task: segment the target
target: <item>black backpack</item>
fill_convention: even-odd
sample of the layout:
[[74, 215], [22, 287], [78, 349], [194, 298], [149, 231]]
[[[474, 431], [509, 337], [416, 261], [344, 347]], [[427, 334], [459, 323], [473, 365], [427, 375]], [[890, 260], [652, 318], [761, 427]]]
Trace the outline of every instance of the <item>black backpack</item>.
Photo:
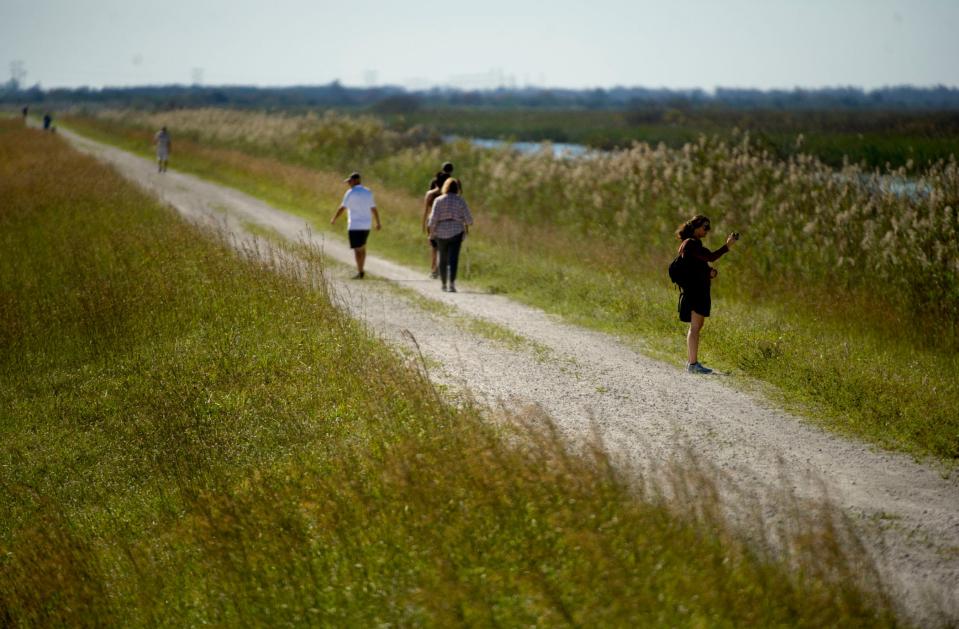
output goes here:
[[674, 284], [678, 285], [681, 289], [685, 287], [688, 282], [689, 273], [688, 270], [688, 264], [681, 254], [678, 254], [670, 263], [668, 267], [668, 274], [670, 279]]

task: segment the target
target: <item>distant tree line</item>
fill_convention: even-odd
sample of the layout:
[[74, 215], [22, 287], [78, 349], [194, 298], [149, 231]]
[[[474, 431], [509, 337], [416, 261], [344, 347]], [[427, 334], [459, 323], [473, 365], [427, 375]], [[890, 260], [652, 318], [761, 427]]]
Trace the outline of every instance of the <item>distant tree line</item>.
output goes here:
[[681, 90], [628, 87], [577, 89], [524, 87], [469, 91], [450, 88], [409, 91], [399, 86], [347, 87], [336, 81], [326, 85], [277, 87], [177, 85], [126, 87], [44, 89], [37, 85], [24, 89], [13, 80], [0, 87], [0, 104], [44, 104], [48, 106], [83, 104], [160, 109], [208, 106], [267, 109], [287, 109], [325, 107], [363, 108], [385, 113], [408, 113], [423, 108], [445, 107], [644, 110], [676, 110], [709, 109], [814, 111], [819, 110], [874, 110], [959, 111], [959, 89], [940, 86], [929, 88], [898, 86], [869, 90], [853, 87], [781, 90], [718, 88], [713, 94], [700, 89]]

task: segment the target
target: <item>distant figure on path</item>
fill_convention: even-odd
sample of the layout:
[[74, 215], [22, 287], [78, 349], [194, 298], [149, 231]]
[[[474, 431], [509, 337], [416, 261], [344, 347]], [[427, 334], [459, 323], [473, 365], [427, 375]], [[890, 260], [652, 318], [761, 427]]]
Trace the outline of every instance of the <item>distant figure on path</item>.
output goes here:
[[[454, 166], [452, 163], [447, 161], [442, 164], [441, 170], [446, 176], [448, 178], [453, 176]], [[459, 190], [459, 194], [462, 196], [464, 191], [462, 182], [461, 178], [457, 178]]]
[[168, 163], [168, 159], [172, 146], [172, 142], [166, 126], [162, 126], [160, 130], [155, 135], [153, 140], [156, 147], [156, 155], [158, 167], [158, 172], [166, 172]]
[[351, 250], [353, 249], [358, 272], [352, 279], [363, 279], [365, 275], [364, 269], [366, 254], [366, 244], [372, 224], [372, 219], [375, 219], [375, 230], [381, 230], [380, 218], [375, 203], [372, 191], [362, 185], [360, 172], [354, 172], [344, 180], [349, 186], [340, 205], [330, 222], [332, 226], [345, 209], [348, 214], [348, 233]]
[[686, 266], [685, 275], [687, 279], [681, 287], [679, 306], [679, 319], [690, 324], [687, 334], [687, 355], [686, 372], [698, 374], [710, 374], [712, 370], [702, 365], [698, 360], [698, 352], [700, 333], [711, 310], [711, 282], [718, 274], [717, 270], [709, 266], [709, 262], [715, 261], [729, 251], [739, 238], [739, 233], [733, 233], [728, 236], [723, 247], [713, 252], [703, 246], [702, 240], [711, 229], [709, 217], [697, 215], [680, 225], [676, 233], [677, 238], [682, 241], [678, 251]]
[[43, 115], [43, 129], [47, 131], [51, 130], [52, 122], [52, 115], [48, 112]]
[[473, 220], [469, 208], [460, 195], [459, 181], [451, 177], [445, 181], [442, 190], [442, 195], [435, 200], [428, 221], [431, 236], [436, 240], [439, 253], [439, 270], [442, 283], [442, 290], [446, 292], [457, 292], [455, 284], [460, 250], [464, 239]]
[[24, 106], [22, 109], [22, 116], [24, 124], [26, 124], [28, 116], [29, 108], [28, 106]]
[[424, 200], [424, 211], [422, 219], [422, 228], [427, 237], [430, 244], [430, 250], [431, 254], [430, 263], [431, 268], [430, 277], [435, 280], [438, 276], [438, 270], [437, 263], [438, 257], [436, 240], [430, 234], [427, 222], [432, 209], [433, 203], [442, 193], [442, 186], [449, 177], [447, 173], [439, 170], [431, 182], [429, 189], [425, 195]]

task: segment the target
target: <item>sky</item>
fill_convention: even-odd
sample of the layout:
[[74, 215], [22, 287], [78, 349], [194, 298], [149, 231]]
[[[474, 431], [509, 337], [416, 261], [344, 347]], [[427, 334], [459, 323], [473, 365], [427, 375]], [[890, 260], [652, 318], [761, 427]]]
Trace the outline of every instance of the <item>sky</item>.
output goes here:
[[959, 87], [959, 0], [507, 0], [438, 3], [415, 0], [260, 0], [0, 0], [0, 83], [18, 73], [24, 86], [38, 84], [45, 88], [179, 84], [276, 86], [325, 84], [337, 80], [348, 86], [399, 85], [412, 89], [447, 86], [471, 89], [516, 86], [585, 88], [623, 86], [713, 89], [717, 87], [780, 89], [852, 86], [868, 89], [896, 85]]

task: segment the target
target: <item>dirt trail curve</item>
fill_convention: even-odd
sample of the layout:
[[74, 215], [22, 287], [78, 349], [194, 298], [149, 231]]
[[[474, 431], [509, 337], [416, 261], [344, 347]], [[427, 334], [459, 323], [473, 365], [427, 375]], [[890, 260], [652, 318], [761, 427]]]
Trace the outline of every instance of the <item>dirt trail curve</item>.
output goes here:
[[[468, 283], [461, 283], [459, 294], [441, 293], [437, 282], [426, 280], [425, 267], [414, 271], [370, 255], [367, 262], [368, 281], [348, 281], [353, 269], [331, 271], [334, 290], [348, 309], [391, 343], [408, 348], [407, 330], [415, 337], [432, 367], [433, 377], [442, 382], [467, 386], [477, 398], [493, 405], [534, 403], [546, 410], [566, 433], [590, 435], [596, 426], [613, 454], [636, 461], [664, 459], [676, 450], [678, 440], [746, 487], [776, 486], [783, 471], [800, 497], [820, 497], [824, 485], [830, 497], [856, 523], [879, 567], [893, 585], [895, 595], [919, 624], [934, 622], [930, 609], [940, 607], [954, 622], [959, 620], [959, 474], [944, 475], [935, 465], [918, 463], [908, 456], [878, 451], [861, 443], [831, 435], [780, 410], [768, 402], [726, 386], [720, 377], [687, 376], [677, 367], [646, 358], [614, 337], [574, 327], [538, 310], [515, 303], [504, 297], [471, 291]], [[304, 240], [308, 231], [303, 221], [242, 193], [173, 171], [160, 175], [150, 161], [63, 131], [63, 135], [82, 151], [91, 153], [189, 218], [228, 217], [229, 228], [240, 233], [244, 222], [265, 226], [293, 240]], [[423, 309], [388, 286], [395, 283], [444, 303], [466, 315], [496, 323], [533, 342], [509, 345], [466, 332], [463, 323]], [[313, 235], [328, 256], [352, 265], [352, 254], [342, 240]], [[332, 214], [333, 208], [317, 208], [321, 218]], [[371, 236], [370, 251], [376, 252], [376, 233]], [[389, 207], [381, 208], [385, 222], [389, 220]]]

